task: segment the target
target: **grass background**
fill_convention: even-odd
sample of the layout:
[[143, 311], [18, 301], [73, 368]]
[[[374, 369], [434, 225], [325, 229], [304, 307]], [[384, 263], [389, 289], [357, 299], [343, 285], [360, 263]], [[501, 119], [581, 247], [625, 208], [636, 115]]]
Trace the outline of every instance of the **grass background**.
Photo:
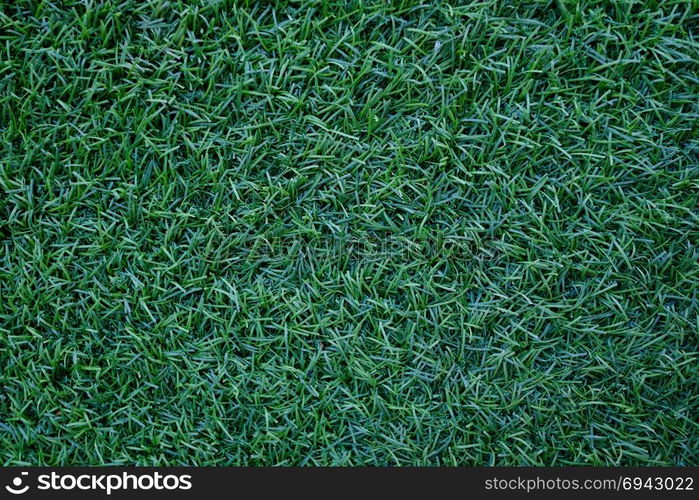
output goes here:
[[698, 3], [690, 1], [466, 1], [462, 2], [350, 1], [233, 2], [1, 0], [0, 23], [0, 462], [5, 464], [298, 465], [432, 465], [699, 464], [699, 306]]

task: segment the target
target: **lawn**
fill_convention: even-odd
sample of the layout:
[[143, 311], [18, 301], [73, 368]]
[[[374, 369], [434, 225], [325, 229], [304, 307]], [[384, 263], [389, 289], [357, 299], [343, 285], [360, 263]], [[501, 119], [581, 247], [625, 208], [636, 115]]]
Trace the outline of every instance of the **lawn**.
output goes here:
[[699, 465], [699, 2], [686, 0], [338, 1], [0, 0], [0, 465]]

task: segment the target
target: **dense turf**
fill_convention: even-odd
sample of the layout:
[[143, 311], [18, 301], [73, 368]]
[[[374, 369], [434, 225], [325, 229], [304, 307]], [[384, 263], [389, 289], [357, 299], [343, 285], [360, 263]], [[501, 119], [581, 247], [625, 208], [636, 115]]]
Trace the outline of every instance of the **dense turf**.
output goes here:
[[0, 462], [7, 464], [627, 464], [699, 464], [699, 138], [699, 57], [697, 1], [468, 1], [462, 2], [362, 1], [235, 2], [2, 0], [0, 22]]

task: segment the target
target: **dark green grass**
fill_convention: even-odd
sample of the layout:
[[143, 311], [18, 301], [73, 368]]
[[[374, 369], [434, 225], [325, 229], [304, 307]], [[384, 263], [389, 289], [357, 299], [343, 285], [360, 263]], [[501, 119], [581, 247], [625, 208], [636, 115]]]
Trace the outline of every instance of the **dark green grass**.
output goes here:
[[690, 1], [477, 1], [455, 2], [366, 1], [231, 2], [2, 0], [0, 25], [0, 464], [486, 465], [657, 464], [699, 465], [699, 156], [698, 4]]

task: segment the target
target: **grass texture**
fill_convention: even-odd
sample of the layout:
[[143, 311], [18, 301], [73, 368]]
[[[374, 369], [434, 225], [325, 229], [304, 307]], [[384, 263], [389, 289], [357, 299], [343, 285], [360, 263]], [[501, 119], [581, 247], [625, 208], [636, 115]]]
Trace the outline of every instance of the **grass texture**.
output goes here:
[[76, 1], [1, 0], [0, 27], [0, 462], [5, 464], [274, 465], [699, 465], [699, 81], [698, 2], [694, 1], [312, 1], [263, 2], [134, 0]]

